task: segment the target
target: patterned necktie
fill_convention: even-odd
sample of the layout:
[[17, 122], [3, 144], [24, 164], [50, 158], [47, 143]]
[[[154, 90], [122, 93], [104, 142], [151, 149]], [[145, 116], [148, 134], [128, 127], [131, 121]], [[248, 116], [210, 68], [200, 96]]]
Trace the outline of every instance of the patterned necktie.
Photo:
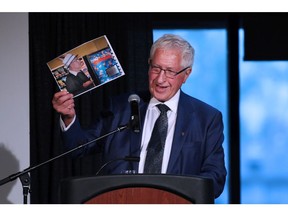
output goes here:
[[157, 107], [160, 111], [160, 115], [156, 121], [154, 126], [150, 140], [147, 148], [147, 152], [144, 169], [144, 173], [161, 173], [163, 155], [166, 137], [167, 135], [168, 124], [167, 111], [170, 110], [169, 107], [164, 104], [158, 104]]

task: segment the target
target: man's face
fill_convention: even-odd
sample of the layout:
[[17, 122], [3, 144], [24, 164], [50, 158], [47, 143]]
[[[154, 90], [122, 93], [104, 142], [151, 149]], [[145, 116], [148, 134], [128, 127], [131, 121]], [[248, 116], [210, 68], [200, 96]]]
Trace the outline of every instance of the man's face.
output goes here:
[[76, 57], [77, 58], [73, 59], [74, 60], [70, 63], [69, 68], [70, 70], [75, 71], [77, 72], [81, 70], [82, 64], [83, 64], [81, 60]]
[[168, 100], [172, 98], [177, 92], [185, 82], [189, 76], [192, 70], [193, 69], [189, 68], [182, 73], [179, 74], [173, 78], [168, 78], [163, 70], [158, 74], [151, 72], [151, 65], [159, 67], [165, 70], [169, 70], [177, 72], [183, 69], [181, 65], [181, 54], [179, 50], [175, 49], [166, 49], [168, 50], [161, 49], [157, 49], [152, 60], [151, 61], [149, 71], [149, 89], [151, 94], [158, 100], [163, 102]]

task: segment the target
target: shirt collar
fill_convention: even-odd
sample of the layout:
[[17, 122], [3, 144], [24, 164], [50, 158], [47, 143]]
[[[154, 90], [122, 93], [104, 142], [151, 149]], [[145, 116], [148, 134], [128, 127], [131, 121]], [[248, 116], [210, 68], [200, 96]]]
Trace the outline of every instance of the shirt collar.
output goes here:
[[[175, 95], [169, 100], [164, 102], [164, 104], [165, 104], [169, 107], [172, 112], [177, 113], [178, 104], [180, 96], [180, 88]], [[150, 100], [149, 104], [148, 109], [150, 109], [156, 106], [158, 104], [163, 102], [158, 101], [156, 98], [152, 97]]]

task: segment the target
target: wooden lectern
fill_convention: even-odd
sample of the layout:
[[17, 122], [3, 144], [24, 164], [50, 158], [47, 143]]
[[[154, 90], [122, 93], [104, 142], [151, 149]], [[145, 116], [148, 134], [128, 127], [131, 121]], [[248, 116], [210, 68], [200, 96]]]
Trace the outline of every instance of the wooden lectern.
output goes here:
[[153, 175], [145, 174], [133, 174], [131, 175], [116, 175], [98, 176], [75, 178], [76, 177], [63, 180], [60, 185], [60, 203], [71, 204], [214, 204], [213, 180], [207, 178], [192, 176], [164, 175], [166, 174]]

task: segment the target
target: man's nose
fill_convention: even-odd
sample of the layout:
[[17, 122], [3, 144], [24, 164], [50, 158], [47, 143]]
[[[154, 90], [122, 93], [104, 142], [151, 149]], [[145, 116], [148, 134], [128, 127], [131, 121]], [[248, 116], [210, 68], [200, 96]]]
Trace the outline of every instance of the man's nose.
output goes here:
[[165, 82], [167, 78], [166, 75], [166, 71], [162, 69], [161, 70], [159, 74], [158, 73], [157, 81], [160, 83]]

